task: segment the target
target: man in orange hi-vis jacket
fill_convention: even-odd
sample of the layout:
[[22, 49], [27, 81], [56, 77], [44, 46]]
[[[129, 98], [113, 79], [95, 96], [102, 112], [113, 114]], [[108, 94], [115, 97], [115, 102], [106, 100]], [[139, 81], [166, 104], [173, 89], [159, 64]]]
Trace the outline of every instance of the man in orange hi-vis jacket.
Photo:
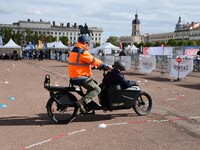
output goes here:
[[90, 42], [90, 38], [87, 36], [81, 36], [78, 38], [78, 42], [73, 49], [70, 54], [68, 61], [68, 71], [70, 79], [73, 83], [78, 84], [82, 86], [87, 89], [87, 94], [77, 102], [77, 104], [80, 108], [80, 110], [84, 113], [86, 112], [84, 108], [84, 105], [89, 103], [91, 102], [93, 97], [97, 96], [101, 91], [100, 87], [95, 83], [91, 77], [92, 73], [91, 72], [92, 66], [102, 69], [106, 68], [111, 69], [111, 67], [105, 64], [100, 60], [94, 57], [89, 53], [88, 49]]

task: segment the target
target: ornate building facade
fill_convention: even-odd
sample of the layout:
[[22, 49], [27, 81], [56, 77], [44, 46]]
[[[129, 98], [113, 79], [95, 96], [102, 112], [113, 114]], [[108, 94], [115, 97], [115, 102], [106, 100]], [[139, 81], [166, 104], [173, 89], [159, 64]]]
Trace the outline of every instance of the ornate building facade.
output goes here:
[[[47, 22], [43, 21], [40, 18], [40, 21], [32, 21], [29, 19], [26, 20], [28, 21], [20, 21], [16, 23], [10, 24], [0, 24], [0, 29], [2, 28], [6, 28], [11, 29], [15, 33], [20, 33], [25, 34], [25, 30], [27, 29], [31, 29], [34, 33], [35, 34], [48, 36], [50, 35], [57, 38], [56, 39], [57, 41], [63, 36], [68, 37], [70, 43], [73, 43], [77, 41], [78, 37], [80, 34], [79, 26], [75, 23], [72, 25], [69, 24], [71, 23], [67, 23], [65, 26], [64, 23], [60, 23], [60, 25], [56, 25], [55, 21], [53, 21], [52, 25], [50, 21]], [[102, 37], [103, 29], [101, 28], [93, 27], [89, 27], [89, 30], [92, 30], [93, 34], [93, 36], [91, 37], [94, 43], [96, 42], [100, 42], [98, 43], [102, 44]]]
[[131, 36], [122, 36], [118, 39], [123, 43], [130, 43], [131, 45], [136, 42], [138, 44], [142, 42], [145, 43], [149, 42], [151, 43], [162, 42], [167, 43], [169, 39], [184, 40], [200, 40], [200, 23], [198, 22], [194, 22], [194, 21], [190, 23], [182, 23], [180, 15], [177, 23], [175, 26], [175, 30], [171, 32], [162, 33], [154, 34], [146, 33], [148, 34], [142, 35], [140, 33], [140, 21], [138, 17], [138, 15], [136, 12], [134, 20], [132, 22], [132, 31]]
[[137, 43], [141, 43], [141, 39], [140, 28], [140, 21], [138, 17], [138, 15], [136, 12], [135, 17], [132, 22], [132, 31], [131, 36], [123, 36], [118, 39], [122, 42], [120, 43], [130, 43], [131, 45], [136, 42]]

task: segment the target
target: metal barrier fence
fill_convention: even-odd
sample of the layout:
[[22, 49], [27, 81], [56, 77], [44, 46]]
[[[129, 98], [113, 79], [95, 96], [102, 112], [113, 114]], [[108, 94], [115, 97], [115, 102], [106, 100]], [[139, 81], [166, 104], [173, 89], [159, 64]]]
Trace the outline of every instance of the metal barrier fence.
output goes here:
[[[160, 74], [169, 73], [170, 66], [169, 66], [171, 58], [172, 59], [176, 59], [178, 55], [167, 56], [165, 55], [157, 55], [155, 56], [156, 60], [156, 67], [155, 71], [158, 71], [162, 73]], [[135, 54], [131, 55], [127, 55], [131, 57], [131, 69], [136, 70], [140, 69], [139, 68], [140, 58], [140, 54]], [[196, 71], [200, 72], [200, 60], [197, 60], [195, 56], [194, 61], [194, 68], [193, 66], [194, 70], [192, 71]], [[120, 60], [120, 56], [118, 55], [106, 55], [109, 56], [114, 56], [114, 61]], [[105, 56], [103, 56], [95, 55], [96, 58], [98, 58], [104, 62], [105, 60]], [[190, 58], [182, 58], [185, 59], [192, 59]]]

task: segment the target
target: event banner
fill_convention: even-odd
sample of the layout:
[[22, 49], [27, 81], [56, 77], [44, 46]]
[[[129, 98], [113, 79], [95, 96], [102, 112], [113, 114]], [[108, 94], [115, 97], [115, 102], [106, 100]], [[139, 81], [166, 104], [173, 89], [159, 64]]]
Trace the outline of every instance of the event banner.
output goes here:
[[173, 54], [173, 47], [165, 47], [159, 46], [157, 47], [143, 47], [143, 54], [146, 55], [163, 55], [172, 56]]
[[126, 70], [130, 69], [131, 65], [131, 56], [120, 56], [120, 60], [126, 64]]
[[154, 69], [155, 71], [156, 65], [156, 58], [148, 55], [140, 55], [140, 62], [139, 69], [140, 73], [145, 73], [143, 74], [151, 73]]
[[[182, 78], [186, 77], [189, 73], [193, 71], [193, 59], [182, 59], [182, 60], [178, 66], [178, 61], [177, 63], [176, 59], [171, 59], [170, 66], [170, 77], [178, 78]], [[179, 69], [179, 74], [178, 71], [178, 67]]]
[[114, 56], [105, 56], [104, 59], [104, 63], [108, 65], [111, 65], [111, 67], [114, 63]]
[[184, 46], [183, 49], [183, 54], [187, 56], [192, 56], [190, 55], [194, 56], [198, 54], [196, 53], [200, 50], [200, 46]]

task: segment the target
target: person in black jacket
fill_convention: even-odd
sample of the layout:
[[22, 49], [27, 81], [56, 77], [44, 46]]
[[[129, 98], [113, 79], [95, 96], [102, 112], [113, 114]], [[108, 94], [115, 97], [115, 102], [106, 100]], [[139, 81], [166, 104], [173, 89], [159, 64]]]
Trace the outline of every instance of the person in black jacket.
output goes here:
[[126, 56], [125, 51], [124, 53], [124, 48], [119, 54], [119, 56]]
[[126, 80], [123, 73], [121, 72], [124, 71], [125, 71], [126, 67], [125, 63], [124, 63], [120, 61], [116, 61], [112, 67], [113, 67], [113, 69], [105, 75], [104, 82], [108, 85], [106, 86], [110, 86], [120, 84], [121, 88], [124, 89], [125, 89], [131, 86], [136, 85], [136, 82], [131, 80]]

